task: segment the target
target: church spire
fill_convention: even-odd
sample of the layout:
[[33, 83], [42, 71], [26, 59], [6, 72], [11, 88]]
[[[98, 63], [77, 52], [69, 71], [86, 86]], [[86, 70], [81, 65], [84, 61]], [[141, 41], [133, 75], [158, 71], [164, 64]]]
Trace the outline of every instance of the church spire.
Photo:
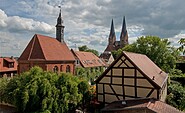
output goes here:
[[116, 40], [116, 37], [114, 27], [113, 19], [112, 19], [110, 32], [109, 37], [109, 44], [113, 44]]
[[122, 30], [120, 36], [120, 46], [123, 47], [128, 44], [128, 35], [126, 27], [125, 17], [125, 15], [123, 19]]
[[56, 38], [59, 42], [63, 43], [64, 41], [64, 27], [66, 27], [62, 25], [63, 23], [62, 17], [61, 14], [61, 8], [60, 11], [59, 15], [57, 19], [56, 32]]

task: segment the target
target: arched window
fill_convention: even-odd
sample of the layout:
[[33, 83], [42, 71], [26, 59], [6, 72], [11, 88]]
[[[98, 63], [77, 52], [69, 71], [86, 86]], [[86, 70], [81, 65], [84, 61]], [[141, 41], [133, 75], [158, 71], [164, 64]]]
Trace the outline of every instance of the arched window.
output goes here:
[[70, 66], [68, 64], [66, 67], [66, 72], [70, 72]]
[[53, 72], [58, 72], [58, 68], [59, 67], [55, 66], [54, 65]]

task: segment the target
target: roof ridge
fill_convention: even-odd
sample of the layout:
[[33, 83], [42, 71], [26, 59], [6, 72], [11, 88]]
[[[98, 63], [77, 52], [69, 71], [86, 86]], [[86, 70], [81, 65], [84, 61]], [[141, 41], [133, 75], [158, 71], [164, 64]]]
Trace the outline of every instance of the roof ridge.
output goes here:
[[[35, 39], [37, 36], [37, 34], [35, 34], [33, 39], [33, 43], [32, 43], [30, 52], [28, 58], [29, 61], [33, 50], [34, 42], [35, 44]], [[35, 38], [35, 36], [36, 36], [36, 37]]]
[[[40, 44], [40, 39], [37, 35], [38, 42], [40, 46], [42, 53], [44, 57], [44, 59], [46, 59], [45, 55], [46, 56], [44, 52], [43, 51], [43, 47], [41, 43]], [[43, 36], [42, 34], [41, 36]], [[50, 37], [49, 36], [49, 38], [50, 38]]]

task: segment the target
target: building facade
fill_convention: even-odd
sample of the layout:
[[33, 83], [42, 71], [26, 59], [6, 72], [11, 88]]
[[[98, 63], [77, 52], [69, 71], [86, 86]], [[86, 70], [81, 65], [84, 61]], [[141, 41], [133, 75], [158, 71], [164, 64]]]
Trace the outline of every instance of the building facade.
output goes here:
[[61, 9], [57, 20], [56, 31], [56, 38], [53, 38], [51, 37], [38, 34], [35, 34], [23, 52], [18, 60], [18, 65], [19, 63], [18, 69], [18, 73], [21, 73], [27, 71], [32, 67], [34, 66], [38, 66], [42, 68], [43, 70], [57, 72], [69, 72], [74, 74], [75, 64], [75, 59], [72, 53], [69, 49], [64, 40], [64, 26], [62, 25], [63, 21], [61, 15]]
[[17, 66], [18, 64], [15, 58], [13, 56], [11, 57], [1, 57], [0, 60], [0, 78], [3, 77], [12, 77], [16, 75], [17, 73]]
[[114, 101], [128, 99], [141, 98], [147, 97], [159, 99], [159, 100], [164, 101], [166, 97], [167, 93], [167, 81], [168, 75], [164, 72], [156, 65], [145, 55], [127, 52], [123, 52], [121, 56], [110, 65], [107, 69], [96, 81], [97, 95], [99, 103], [108, 104]]

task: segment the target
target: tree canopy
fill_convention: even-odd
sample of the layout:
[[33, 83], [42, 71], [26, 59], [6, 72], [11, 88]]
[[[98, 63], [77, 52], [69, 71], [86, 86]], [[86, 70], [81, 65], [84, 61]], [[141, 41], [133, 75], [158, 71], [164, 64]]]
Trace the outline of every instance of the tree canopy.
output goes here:
[[79, 51], [91, 52], [95, 54], [96, 56], [100, 56], [99, 55], [98, 51], [93, 49], [89, 49], [86, 45], [82, 45], [84, 46], [78, 47]]
[[185, 38], [181, 38], [179, 41], [180, 46], [181, 45], [178, 49], [182, 52], [183, 52], [184, 55], [185, 53], [185, 46], [184, 48], [185, 44]]
[[69, 110], [73, 110], [82, 100], [82, 98], [84, 94], [89, 88], [87, 81], [81, 80], [75, 76], [74, 76], [69, 73], [63, 73], [59, 74], [50, 72], [43, 71], [40, 67], [35, 67], [30, 70], [30, 71], [26, 72], [21, 75], [14, 78], [9, 81], [5, 90], [6, 99], [6, 103], [7, 102], [16, 106], [17, 107], [19, 112], [40, 112], [45, 113], [43, 112], [52, 113], [65, 113], [69, 111]]
[[162, 69], [166, 71], [167, 72], [175, 67], [176, 60], [179, 55], [179, 52], [174, 47], [170, 46], [170, 42], [166, 39], [162, 39], [156, 36], [143, 36], [135, 40], [137, 41], [133, 43], [124, 47], [124, 48], [117, 50], [119, 51], [114, 51], [113, 54], [115, 57], [119, 55], [122, 51], [126, 51], [138, 53], [144, 54], [148, 56], [152, 61]]

